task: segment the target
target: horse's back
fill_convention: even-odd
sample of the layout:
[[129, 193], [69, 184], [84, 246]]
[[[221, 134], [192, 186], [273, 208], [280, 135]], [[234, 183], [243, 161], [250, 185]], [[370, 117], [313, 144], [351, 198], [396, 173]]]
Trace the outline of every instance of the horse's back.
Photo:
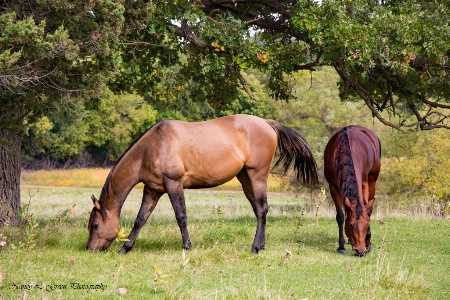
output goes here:
[[160, 144], [173, 145], [179, 149], [186, 150], [194, 147], [198, 150], [204, 150], [208, 152], [222, 152], [221, 149], [238, 148], [242, 150], [257, 150], [261, 144], [266, 144], [272, 140], [276, 141], [276, 133], [265, 120], [258, 117], [247, 115], [233, 115], [200, 122], [187, 122], [175, 120], [162, 121], [160, 126], [164, 127], [159, 134]]

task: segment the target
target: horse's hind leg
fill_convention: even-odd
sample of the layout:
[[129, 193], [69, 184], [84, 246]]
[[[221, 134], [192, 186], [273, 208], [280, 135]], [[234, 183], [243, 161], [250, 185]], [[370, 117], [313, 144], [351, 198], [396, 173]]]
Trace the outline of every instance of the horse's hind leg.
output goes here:
[[340, 194], [338, 190], [333, 184], [329, 184], [330, 193], [332, 197], [335, 204], [336, 212], [336, 220], [338, 224], [339, 234], [339, 246], [337, 250], [338, 253], [344, 254], [346, 253], [345, 246], [345, 240], [343, 230], [343, 226], [345, 218], [342, 200]]
[[128, 237], [128, 241], [124, 243], [123, 247], [119, 251], [120, 254], [125, 254], [131, 250], [140, 231], [157, 204], [162, 194], [154, 191], [149, 188], [145, 185], [143, 196], [143, 198], [140, 209], [136, 218], [133, 229]]
[[187, 227], [187, 216], [186, 212], [185, 199], [183, 189], [183, 183], [181, 182], [169, 179], [165, 179], [165, 186], [174, 211], [177, 222], [181, 232], [183, 249], [191, 249], [191, 244]]
[[[243, 190], [252, 207], [257, 219], [258, 224], [253, 244], [252, 245], [252, 253], [257, 253], [264, 248], [265, 244], [265, 236], [266, 216], [268, 212], [267, 195], [266, 191], [267, 181], [267, 176], [258, 176], [252, 173], [252, 177], [249, 176], [248, 170], [244, 169], [239, 173], [238, 172], [237, 179], [242, 183]], [[255, 179], [261, 177], [259, 180]]]

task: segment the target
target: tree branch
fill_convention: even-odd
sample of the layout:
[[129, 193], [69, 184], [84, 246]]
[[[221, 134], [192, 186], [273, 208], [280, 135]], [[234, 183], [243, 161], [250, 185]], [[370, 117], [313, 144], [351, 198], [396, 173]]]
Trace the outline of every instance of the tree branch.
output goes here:
[[189, 27], [186, 20], [182, 20], [181, 26], [178, 26], [174, 25], [176, 35], [183, 38], [192, 43], [198, 48], [199, 48], [203, 49], [208, 47], [208, 45], [203, 41], [198, 38], [194, 33], [190, 32]]
[[[290, 0], [284, 1], [262, 0], [203, 0], [199, 1], [203, 6], [202, 11], [211, 16], [215, 14], [225, 14], [229, 13], [249, 25], [254, 25], [263, 29], [271, 30], [282, 33], [287, 33], [291, 36], [309, 43], [313, 43], [305, 34], [289, 24], [286, 20], [290, 20], [291, 13], [285, 8], [293, 5], [298, 1]], [[279, 16], [278, 21], [273, 18], [278, 14]], [[252, 7], [255, 13], [250, 13]], [[265, 11], [269, 12], [266, 14], [262, 13]]]
[[446, 104], [438, 103], [437, 101], [433, 102], [428, 100], [427, 97], [423, 96], [421, 96], [419, 97], [421, 101], [430, 106], [436, 108], [450, 109], [450, 104]]
[[139, 41], [123, 41], [125, 42], [120, 42], [119, 45], [132, 46], [136, 46], [141, 45], [154, 47], [169, 48], [168, 46], [157, 44], [147, 42]]
[[235, 69], [233, 65], [228, 64], [227, 67], [232, 74], [236, 77], [237, 77], [245, 91], [249, 96], [252, 100], [257, 100], [254, 96], [250, 88], [250, 87], [245, 79], [239, 71]]

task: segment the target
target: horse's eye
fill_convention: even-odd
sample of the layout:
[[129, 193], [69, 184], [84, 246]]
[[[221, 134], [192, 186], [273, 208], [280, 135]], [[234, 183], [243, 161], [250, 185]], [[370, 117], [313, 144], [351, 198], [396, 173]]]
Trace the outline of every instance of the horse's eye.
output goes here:
[[93, 228], [94, 230], [98, 230], [99, 224], [93, 224]]

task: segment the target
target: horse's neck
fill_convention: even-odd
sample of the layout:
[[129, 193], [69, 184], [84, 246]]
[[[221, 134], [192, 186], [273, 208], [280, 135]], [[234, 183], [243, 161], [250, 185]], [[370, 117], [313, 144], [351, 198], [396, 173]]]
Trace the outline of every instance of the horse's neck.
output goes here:
[[122, 158], [120, 162], [115, 166], [111, 172], [109, 180], [110, 180], [109, 184], [107, 188], [107, 196], [105, 197], [104, 204], [109, 211], [113, 211], [120, 214], [121, 209], [129, 193], [134, 186], [139, 182], [138, 175], [139, 172], [135, 170], [134, 164], [126, 159]]

